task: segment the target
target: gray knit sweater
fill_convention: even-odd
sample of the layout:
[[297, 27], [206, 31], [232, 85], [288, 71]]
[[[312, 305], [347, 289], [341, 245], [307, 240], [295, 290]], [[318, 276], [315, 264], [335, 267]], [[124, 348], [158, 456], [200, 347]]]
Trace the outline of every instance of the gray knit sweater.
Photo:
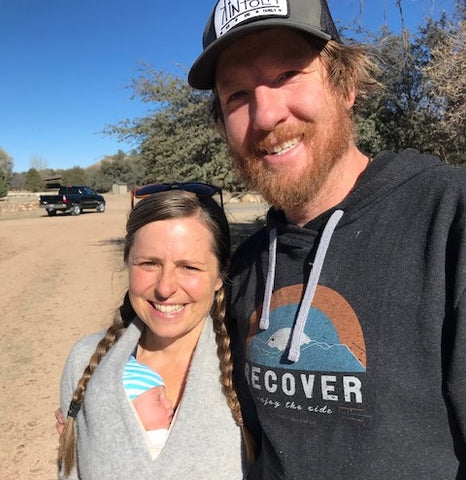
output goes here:
[[[83, 406], [77, 417], [77, 462], [79, 475], [75, 469], [69, 478], [84, 480], [129, 480], [168, 479], [231, 480], [243, 478], [243, 459], [240, 430], [235, 424], [222, 392], [219, 377], [219, 367], [212, 321], [209, 317], [205, 324], [193, 357], [185, 388], [169, 438], [158, 458], [152, 460], [141, 424], [127, 398], [122, 383], [122, 374], [124, 366], [139, 340], [144, 325], [138, 318], [133, 321], [119, 340], [102, 360], [89, 382]], [[61, 408], [66, 413], [74, 390], [81, 375], [104, 332], [100, 332], [79, 341], [72, 350], [65, 365], [61, 382]], [[61, 473], [59, 479], [65, 478]]]

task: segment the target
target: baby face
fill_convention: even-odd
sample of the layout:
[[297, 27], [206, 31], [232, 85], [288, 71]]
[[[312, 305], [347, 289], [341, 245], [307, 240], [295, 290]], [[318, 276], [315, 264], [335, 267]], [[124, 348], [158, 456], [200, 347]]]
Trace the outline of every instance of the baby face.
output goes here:
[[133, 404], [145, 429], [150, 430], [164, 429], [169, 427], [174, 414], [173, 405], [166, 395], [164, 386], [158, 386], [148, 390], [133, 400]]

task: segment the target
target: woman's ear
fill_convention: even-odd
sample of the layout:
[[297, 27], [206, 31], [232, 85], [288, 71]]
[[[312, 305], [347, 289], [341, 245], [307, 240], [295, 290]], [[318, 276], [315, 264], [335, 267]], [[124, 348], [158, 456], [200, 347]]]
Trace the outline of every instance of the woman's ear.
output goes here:
[[219, 277], [216, 282], [215, 285], [215, 292], [218, 292], [223, 285], [223, 280], [219, 275]]

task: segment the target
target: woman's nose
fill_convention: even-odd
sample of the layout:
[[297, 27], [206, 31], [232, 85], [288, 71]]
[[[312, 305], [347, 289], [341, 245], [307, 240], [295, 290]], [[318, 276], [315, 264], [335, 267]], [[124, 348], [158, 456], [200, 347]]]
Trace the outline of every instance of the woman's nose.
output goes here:
[[175, 272], [171, 269], [167, 268], [162, 268], [155, 282], [155, 293], [157, 297], [166, 299], [175, 293], [177, 288], [177, 284]]
[[250, 112], [253, 128], [258, 131], [271, 131], [280, 123], [286, 119], [287, 111], [284, 101], [279, 89], [270, 87], [265, 85], [260, 85], [255, 88], [254, 93], [254, 99], [250, 106]]

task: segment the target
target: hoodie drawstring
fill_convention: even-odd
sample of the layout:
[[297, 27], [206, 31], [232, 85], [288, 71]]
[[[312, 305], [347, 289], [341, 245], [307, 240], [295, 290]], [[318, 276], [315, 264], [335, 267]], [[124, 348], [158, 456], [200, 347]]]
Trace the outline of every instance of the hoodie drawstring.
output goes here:
[[264, 330], [268, 329], [269, 325], [269, 317], [271, 300], [273, 289], [274, 280], [276, 264], [277, 236], [277, 229], [273, 228], [269, 234], [269, 247], [268, 266], [263, 305], [262, 314], [259, 325], [260, 329]]
[[[338, 223], [344, 214], [343, 210], [336, 210], [332, 214], [324, 228], [317, 250], [316, 254], [302, 301], [300, 305], [294, 328], [293, 328], [288, 356], [288, 360], [295, 362], [299, 361], [301, 341], [309, 311], [310, 310], [327, 251], [329, 245], [334, 231]], [[269, 256], [268, 267], [261, 320], [260, 319], [259, 327], [264, 330], [268, 328], [269, 324], [269, 317], [271, 300], [275, 275], [277, 243], [277, 232], [275, 227], [270, 231], [269, 238]]]

